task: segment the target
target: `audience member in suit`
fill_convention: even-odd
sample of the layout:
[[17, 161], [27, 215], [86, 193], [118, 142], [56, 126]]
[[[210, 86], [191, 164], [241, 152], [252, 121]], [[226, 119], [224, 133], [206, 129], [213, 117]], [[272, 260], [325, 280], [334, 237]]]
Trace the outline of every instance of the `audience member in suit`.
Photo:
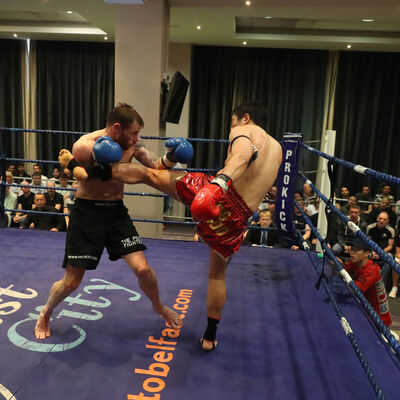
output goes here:
[[[245, 238], [244, 243], [247, 244], [270, 246], [277, 245], [279, 241], [278, 230], [268, 230], [255, 229], [250, 226], [248, 230], [245, 234]], [[257, 224], [253, 225], [253, 227], [270, 228], [274, 227], [275, 228], [270, 211], [261, 211], [259, 214], [259, 220]]]

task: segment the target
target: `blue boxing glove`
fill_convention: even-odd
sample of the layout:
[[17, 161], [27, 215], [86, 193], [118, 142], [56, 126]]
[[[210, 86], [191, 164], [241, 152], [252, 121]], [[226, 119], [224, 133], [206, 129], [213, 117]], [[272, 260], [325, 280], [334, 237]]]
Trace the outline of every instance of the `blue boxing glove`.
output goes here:
[[169, 149], [165, 156], [161, 159], [165, 167], [170, 168], [174, 166], [177, 162], [182, 163], [186, 163], [190, 162], [192, 158], [194, 153], [193, 148], [189, 141], [183, 138], [171, 138], [167, 140], [165, 146]]
[[95, 162], [102, 165], [106, 165], [120, 161], [122, 157], [122, 150], [119, 144], [114, 141], [111, 137], [107, 136], [103, 136], [96, 140], [93, 149], [93, 157]]

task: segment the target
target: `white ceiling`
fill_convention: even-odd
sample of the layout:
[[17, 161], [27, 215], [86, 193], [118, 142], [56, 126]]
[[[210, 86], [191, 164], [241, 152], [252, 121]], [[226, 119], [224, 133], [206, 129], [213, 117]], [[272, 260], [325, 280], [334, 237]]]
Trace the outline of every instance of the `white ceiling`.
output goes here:
[[[170, 10], [170, 42], [174, 42], [217, 45], [242, 46], [243, 41], [247, 41], [247, 46], [293, 48], [326, 49], [345, 49], [349, 43], [353, 50], [386, 51], [400, 51], [400, 0], [252, 0], [252, 6], [244, 6], [244, 0], [169, 0]], [[103, 0], [0, 0], [0, 38], [12, 38], [15, 32], [19, 38], [26, 38], [48, 40], [77, 40], [104, 41], [104, 35], [110, 41], [114, 41], [114, 12], [116, 5], [108, 4]], [[366, 18], [374, 19], [374, 22], [362, 22]], [[146, 7], [146, 5], [136, 5], [130, 7]], [[200, 24], [201, 30], [195, 29]], [[73, 11], [72, 15], [65, 12]]]

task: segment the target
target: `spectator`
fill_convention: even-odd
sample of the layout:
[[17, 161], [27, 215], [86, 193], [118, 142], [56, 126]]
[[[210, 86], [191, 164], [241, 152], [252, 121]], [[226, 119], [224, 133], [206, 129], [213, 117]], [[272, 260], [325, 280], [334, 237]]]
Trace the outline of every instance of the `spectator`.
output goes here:
[[[256, 245], [273, 246], [279, 243], [278, 230], [268, 230], [254, 229], [250, 226], [246, 232], [244, 236], [244, 243]], [[266, 210], [259, 213], [259, 221], [255, 226], [265, 228], [275, 227], [272, 220], [272, 216], [270, 212]]]
[[[396, 298], [398, 293], [399, 274], [393, 269], [392, 270], [392, 287], [390, 292], [389, 293], [389, 297], [394, 298]], [[400, 263], [400, 233], [398, 232], [395, 239], [395, 260], [399, 265]], [[390, 275], [390, 272], [387, 273]]]
[[[34, 195], [31, 191], [30, 187], [21, 187], [22, 195], [21, 194], [18, 198], [17, 210], [31, 210], [34, 204]], [[25, 219], [27, 214], [21, 212], [17, 212], [16, 215], [13, 220], [14, 224], [18, 225], [22, 225], [22, 224]], [[20, 185], [29, 185], [29, 182], [27, 180], [23, 180]]]
[[303, 202], [305, 206], [306, 207], [311, 204], [315, 205], [317, 198], [313, 191], [311, 187], [308, 183], [305, 183], [303, 186], [303, 193], [302, 198], [303, 196]]
[[[389, 224], [389, 217], [387, 211], [382, 211], [377, 217], [376, 223], [371, 224], [367, 226], [366, 230], [366, 234], [383, 249], [383, 251], [389, 254], [392, 252], [394, 244], [395, 232], [393, 228]], [[382, 275], [386, 287], [390, 286], [391, 271], [391, 267], [381, 259], [381, 258], [377, 253], [373, 252], [372, 260], [378, 264], [379, 264], [382, 270]]]
[[33, 167], [33, 172], [36, 173], [36, 172], [41, 174], [41, 177], [42, 183], [43, 181], [45, 186], [45, 182], [48, 180], [47, 176], [43, 175], [43, 172], [41, 166], [38, 164], [34, 164]]
[[[69, 185], [68, 180], [68, 176], [64, 173], [63, 172], [60, 176], [59, 181], [59, 185], [57, 185], [57, 188], [66, 189], [71, 189], [71, 185]], [[63, 196], [63, 197], [70, 193], [66, 190], [57, 190], [55, 191]]]
[[[76, 191], [78, 188], [78, 182], [74, 181], [72, 184], [72, 189], [75, 189], [75, 191], [71, 191], [68, 195], [65, 196], [64, 201], [64, 214], [70, 214], [75, 204], [76, 196]], [[69, 222], [69, 216], [65, 216], [65, 221], [67, 229], [68, 228]]]
[[391, 326], [392, 322], [389, 306], [384, 284], [383, 284], [379, 267], [369, 258], [370, 250], [364, 241], [360, 238], [355, 238], [350, 249], [350, 261], [344, 265], [344, 269], [352, 276], [354, 282], [365, 295], [371, 305], [380, 317], [386, 326]]
[[57, 186], [59, 184], [59, 180], [61, 173], [60, 167], [56, 166], [53, 169], [53, 176], [48, 180], [55, 182]]
[[58, 210], [56, 211], [62, 212], [62, 209], [64, 204], [64, 200], [63, 196], [55, 191], [56, 184], [52, 181], [47, 181], [47, 193], [45, 193], [46, 203], [46, 204], [51, 206]]
[[[373, 208], [372, 203], [374, 199], [371, 193], [371, 187], [368, 185], [364, 185], [362, 186], [362, 190], [361, 192], [356, 194], [357, 201], [360, 206], [362, 215], [364, 216], [368, 216], [371, 212]], [[364, 203], [364, 201], [371, 202], [369, 203]]]
[[348, 198], [347, 204], [343, 205], [341, 209], [342, 213], [347, 216], [349, 215], [350, 211], [350, 209], [352, 206], [357, 204], [357, 199], [355, 195], [350, 195]]
[[[305, 241], [310, 245], [309, 241], [311, 236], [311, 231], [310, 227], [306, 224], [305, 220], [298, 208], [295, 205], [294, 209], [294, 213], [293, 217], [296, 230], [300, 231], [303, 241]], [[305, 213], [305, 206], [303, 202], [298, 202], [299, 205], [303, 210]], [[296, 245], [292, 245], [291, 249], [296, 250], [298, 250], [300, 247]]]
[[268, 210], [271, 203], [275, 203], [277, 194], [277, 188], [276, 186], [272, 186], [258, 207], [258, 212], [265, 211], [263, 210]]
[[[333, 245], [332, 250], [335, 255], [339, 257], [343, 255], [343, 254], [348, 257], [349, 255], [351, 245], [350, 244], [357, 236], [345, 223], [340, 220], [339, 224], [340, 226], [338, 230], [336, 243]], [[364, 232], [366, 231], [367, 223], [361, 219], [361, 210], [359, 205], [356, 204], [351, 206], [348, 218], [352, 222], [360, 228]]]
[[387, 212], [387, 213], [389, 217], [389, 224], [393, 227], [397, 226], [396, 225], [396, 220], [397, 218], [395, 213], [391, 210], [390, 204], [390, 198], [387, 196], [383, 196], [381, 199], [379, 207], [373, 209], [369, 215], [371, 223], [376, 221], [377, 216], [383, 211]]
[[334, 201], [340, 206], [337, 208], [342, 208], [343, 206], [343, 205], [347, 204], [348, 200], [350, 196], [350, 192], [348, 188], [346, 186], [342, 186], [344, 187], [341, 187], [341, 192], [340, 199]]
[[[32, 186], [44, 186], [46, 185], [45, 181], [43, 184], [42, 178], [42, 174], [41, 176], [40, 172], [34, 172], [32, 175]], [[35, 194], [39, 193], [43, 193], [43, 195], [46, 191], [46, 189], [44, 188], [40, 188], [32, 187], [31, 190], [31, 192]]]
[[21, 183], [22, 180], [26, 179], [28, 175], [27, 174], [25, 170], [25, 165], [21, 163], [17, 163], [19, 164], [16, 164], [16, 174], [14, 178], [14, 181], [17, 183]]
[[[4, 208], [9, 209], [16, 209], [17, 205], [17, 197], [14, 193], [10, 191], [10, 187], [6, 185], [5, 189], [5, 193]], [[9, 227], [11, 225], [13, 212], [9, 211], [5, 211], [4, 215], [5, 216], [0, 219], [0, 226], [5, 226]], [[8, 172], [10, 171], [5, 171]]]
[[379, 202], [381, 201], [383, 197], [387, 196], [390, 200], [390, 204], [393, 204], [394, 202], [394, 197], [391, 193], [391, 186], [389, 185], [384, 185], [381, 189], [381, 191], [375, 195], [375, 199], [379, 201]]
[[[10, 171], [6, 171], [6, 182], [9, 184], [13, 184], [14, 182], [14, 178], [11, 172]], [[9, 187], [11, 193], [14, 193], [17, 197], [22, 193], [19, 187], [17, 187], [11, 186], [13, 187]]]
[[26, 217], [23, 223], [23, 228], [38, 229], [53, 231], [59, 231], [63, 229], [64, 225], [64, 219], [59, 214], [57, 210], [53, 207], [46, 204], [46, 199], [44, 193], [35, 194], [34, 202], [35, 206], [35, 211], [43, 211], [52, 214], [29, 213]]
[[11, 173], [13, 177], [14, 176], [16, 175], [16, 167], [15, 163], [10, 163], [7, 168], [7, 171]]

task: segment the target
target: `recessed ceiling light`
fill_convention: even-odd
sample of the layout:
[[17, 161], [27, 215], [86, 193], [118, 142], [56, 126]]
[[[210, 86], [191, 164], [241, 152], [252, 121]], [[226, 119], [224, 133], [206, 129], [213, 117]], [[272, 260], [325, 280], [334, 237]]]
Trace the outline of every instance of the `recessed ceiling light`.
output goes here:
[[264, 16], [265, 19], [270, 19], [273, 17], [271, 16]]
[[247, 0], [245, 3], [246, 6], [250, 6], [251, 5], [251, 1]]
[[108, 41], [106, 40], [108, 40], [108, 36], [104, 36], [104, 40]]
[[243, 45], [247, 45], [247, 42], [245, 41], [243, 41]]
[[201, 30], [201, 26], [199, 24], [196, 28], [197, 30]]
[[362, 19], [363, 22], [372, 22], [375, 20], [373, 19], [369, 19], [365, 18], [367, 19]]
[[67, 14], [72, 14], [74, 12], [72, 11], [66, 11]]
[[17, 38], [19, 36], [15, 33], [14, 32], [13, 37]]
[[346, 47], [349, 49], [352, 47], [349, 43]]

